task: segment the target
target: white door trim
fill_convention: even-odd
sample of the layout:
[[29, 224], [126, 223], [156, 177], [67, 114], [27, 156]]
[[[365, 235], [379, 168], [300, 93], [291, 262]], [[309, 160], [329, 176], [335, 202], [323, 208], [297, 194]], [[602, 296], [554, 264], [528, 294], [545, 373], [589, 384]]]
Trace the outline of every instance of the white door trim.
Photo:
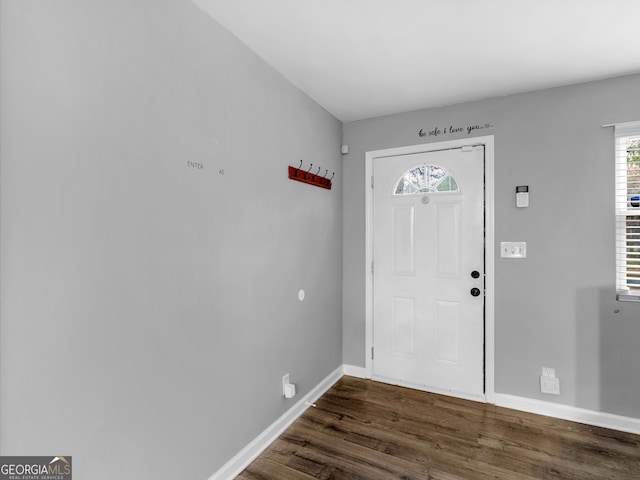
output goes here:
[[495, 251], [494, 222], [494, 135], [489, 136], [473, 137], [455, 140], [393, 148], [366, 152], [365, 157], [365, 188], [366, 192], [365, 211], [366, 242], [365, 249], [365, 275], [366, 281], [365, 290], [365, 369], [367, 378], [372, 378], [373, 372], [373, 365], [371, 355], [373, 344], [373, 277], [372, 273], [373, 249], [373, 190], [371, 186], [373, 170], [373, 162], [375, 158], [421, 153], [461, 147], [471, 145], [485, 145], [485, 224], [486, 232], [485, 263], [485, 362], [485, 395], [487, 403], [495, 404], [495, 321], [494, 316], [495, 308], [494, 297]]

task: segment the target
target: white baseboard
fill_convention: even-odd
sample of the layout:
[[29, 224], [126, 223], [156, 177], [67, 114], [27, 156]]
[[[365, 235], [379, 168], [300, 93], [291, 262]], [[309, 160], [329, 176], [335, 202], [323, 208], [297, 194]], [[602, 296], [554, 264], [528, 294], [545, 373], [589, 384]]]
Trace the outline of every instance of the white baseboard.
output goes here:
[[635, 434], [640, 434], [640, 419], [601, 412], [550, 402], [505, 394], [500, 394], [496, 393], [495, 397], [496, 405], [517, 410], [558, 418], [585, 424], [617, 430]]
[[344, 364], [343, 367], [343, 371], [344, 375], [350, 376], [358, 378], [370, 378], [367, 374], [366, 368], [352, 365]]
[[343, 366], [341, 366], [331, 373], [293, 406], [244, 448], [212, 475], [208, 480], [230, 480], [235, 478], [291, 425], [309, 406], [306, 402], [313, 403], [338, 381], [343, 375]]

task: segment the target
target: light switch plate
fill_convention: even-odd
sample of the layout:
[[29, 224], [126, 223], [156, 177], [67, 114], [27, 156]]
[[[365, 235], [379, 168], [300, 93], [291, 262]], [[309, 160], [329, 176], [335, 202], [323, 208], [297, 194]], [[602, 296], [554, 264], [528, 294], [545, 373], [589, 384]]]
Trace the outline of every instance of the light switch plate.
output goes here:
[[501, 258], [526, 258], [526, 242], [501, 242], [500, 246], [501, 248]]

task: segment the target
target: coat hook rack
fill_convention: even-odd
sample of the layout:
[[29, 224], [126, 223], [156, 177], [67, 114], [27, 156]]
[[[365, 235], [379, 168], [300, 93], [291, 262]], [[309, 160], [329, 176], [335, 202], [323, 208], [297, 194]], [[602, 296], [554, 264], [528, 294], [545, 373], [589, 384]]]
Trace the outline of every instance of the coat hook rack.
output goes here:
[[324, 176], [320, 176], [321, 167], [317, 167], [318, 169], [316, 173], [310, 173], [313, 167], [312, 163], [306, 171], [302, 169], [303, 162], [301, 159], [299, 168], [291, 166], [288, 167], [288, 178], [294, 180], [298, 181], [330, 190], [332, 186], [332, 180], [336, 172], [332, 174], [331, 178], [327, 178], [328, 168], [325, 172]]

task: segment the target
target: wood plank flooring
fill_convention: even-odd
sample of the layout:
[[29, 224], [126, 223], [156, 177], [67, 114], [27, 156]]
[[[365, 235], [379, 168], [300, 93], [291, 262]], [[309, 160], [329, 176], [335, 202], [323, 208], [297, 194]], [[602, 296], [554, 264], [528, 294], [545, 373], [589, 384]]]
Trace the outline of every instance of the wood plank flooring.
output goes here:
[[640, 436], [423, 392], [350, 377], [343, 377], [291, 426], [237, 478], [243, 480], [307, 480], [311, 479], [334, 480], [420, 479], [437, 480], [533, 480], [546, 479], [581, 480], [640, 480]]

